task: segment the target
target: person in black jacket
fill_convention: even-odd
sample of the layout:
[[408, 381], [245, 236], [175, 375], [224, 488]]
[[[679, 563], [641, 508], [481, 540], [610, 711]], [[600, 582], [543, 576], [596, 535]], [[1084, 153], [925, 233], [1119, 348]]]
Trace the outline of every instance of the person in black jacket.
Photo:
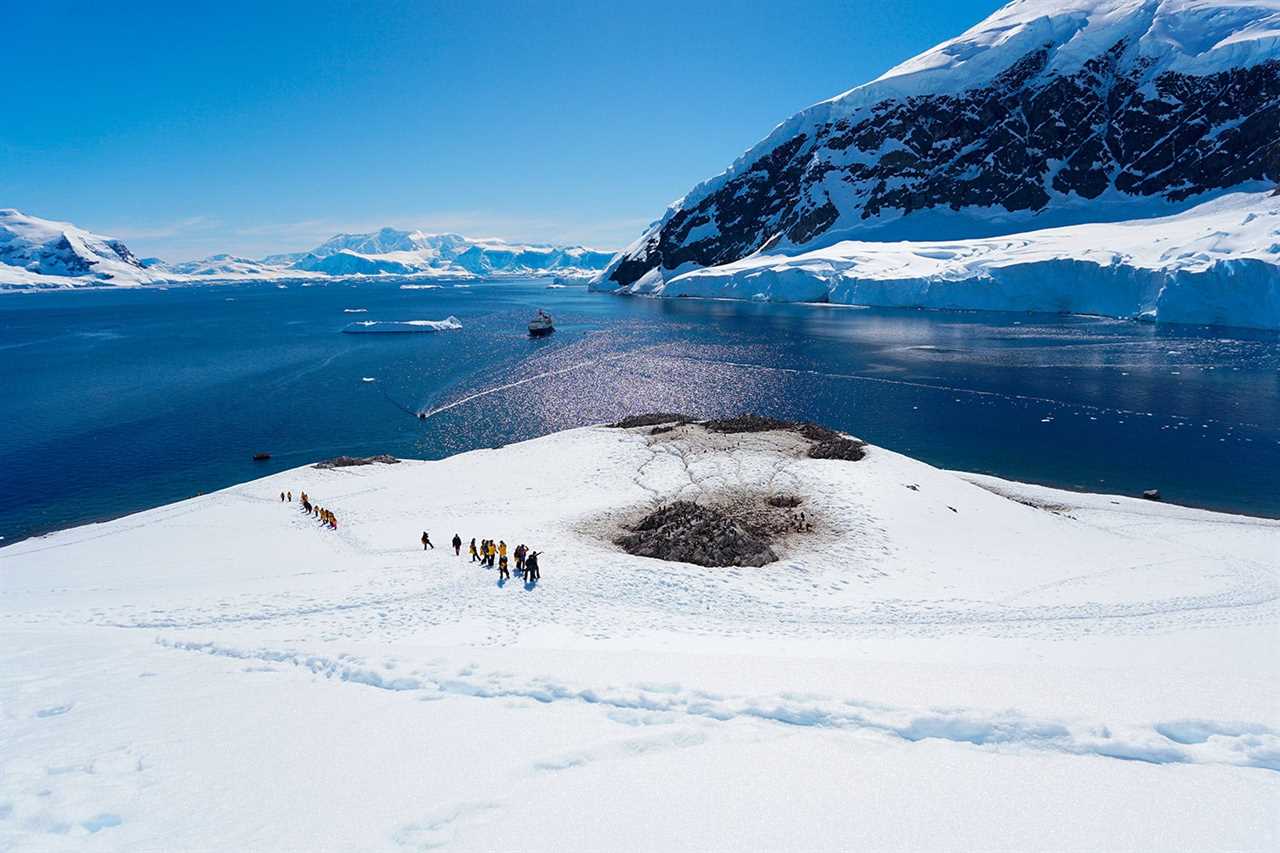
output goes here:
[[429, 535], [425, 530], [422, 534], [420, 541], [422, 542], [424, 552], [429, 547], [434, 550], [434, 544], [430, 540]]
[[540, 579], [540, 572], [538, 558], [540, 552], [536, 551], [532, 551], [527, 554], [524, 561], [526, 580], [530, 582], [535, 581]]
[[460, 556], [460, 551], [462, 543], [461, 537], [456, 532], [452, 540], [452, 546], [454, 547], [456, 556]]

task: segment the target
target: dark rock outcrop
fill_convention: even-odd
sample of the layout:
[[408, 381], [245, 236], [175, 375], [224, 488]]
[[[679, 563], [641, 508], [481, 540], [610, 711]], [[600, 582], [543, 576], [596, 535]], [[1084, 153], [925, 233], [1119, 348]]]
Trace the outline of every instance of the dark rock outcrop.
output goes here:
[[401, 461], [394, 457], [386, 454], [382, 454], [366, 457], [353, 457], [345, 455], [322, 461], [312, 465], [316, 469], [329, 469], [369, 465], [377, 463], [384, 464], [395, 464]]
[[706, 566], [762, 566], [778, 559], [771, 546], [769, 532], [726, 510], [689, 501], [676, 501], [652, 511], [614, 541], [617, 545], [634, 555]]

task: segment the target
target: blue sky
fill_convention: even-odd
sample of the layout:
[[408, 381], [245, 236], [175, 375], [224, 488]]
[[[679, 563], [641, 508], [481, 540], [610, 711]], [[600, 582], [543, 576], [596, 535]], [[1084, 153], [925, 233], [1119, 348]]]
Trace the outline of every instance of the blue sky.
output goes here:
[[1001, 4], [963, 0], [737, 3], [546, 3], [423, 2], [186, 4], [169, 2], [79, 3], [10, 3], [4, 11], [5, 57], [10, 73], [0, 130], [0, 204], [125, 238], [138, 253], [178, 260], [223, 251], [252, 255], [307, 248], [333, 233], [393, 226], [620, 247], [694, 184], [720, 171], [790, 113], [865, 81], [980, 20]]

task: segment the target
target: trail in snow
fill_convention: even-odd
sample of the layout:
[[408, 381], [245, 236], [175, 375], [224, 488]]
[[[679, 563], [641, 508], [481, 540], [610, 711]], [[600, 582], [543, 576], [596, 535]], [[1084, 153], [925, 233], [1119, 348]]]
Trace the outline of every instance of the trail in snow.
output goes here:
[[158, 638], [157, 643], [165, 647], [227, 658], [285, 664], [329, 678], [390, 691], [412, 691], [487, 699], [529, 699], [540, 703], [579, 702], [615, 711], [669, 713], [723, 722], [752, 719], [792, 726], [869, 731], [911, 742], [935, 739], [1003, 748], [1022, 747], [1162, 764], [1222, 764], [1280, 771], [1280, 733], [1262, 724], [1241, 721], [1179, 720], [1120, 725], [1093, 720], [1080, 721], [1030, 717], [1015, 712], [965, 708], [918, 709], [888, 706], [857, 699], [789, 693], [754, 696], [731, 696], [669, 684], [577, 686], [549, 678], [519, 680], [503, 672], [481, 673], [471, 667], [450, 671], [420, 667], [401, 675], [402, 661], [391, 671], [350, 656], [339, 659], [285, 649], [247, 649], [216, 643]]

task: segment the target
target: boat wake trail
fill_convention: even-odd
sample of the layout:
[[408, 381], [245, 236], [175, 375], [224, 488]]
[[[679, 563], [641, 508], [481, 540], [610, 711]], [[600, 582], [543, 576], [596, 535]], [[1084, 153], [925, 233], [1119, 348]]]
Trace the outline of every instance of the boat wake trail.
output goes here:
[[410, 412], [421, 420], [426, 420], [439, 414], [467, 403], [496, 393], [521, 386], [540, 380], [562, 375], [580, 369], [635, 356], [638, 351], [627, 351], [586, 361], [582, 361], [557, 369], [543, 372], [467, 395], [451, 402], [426, 411]]

